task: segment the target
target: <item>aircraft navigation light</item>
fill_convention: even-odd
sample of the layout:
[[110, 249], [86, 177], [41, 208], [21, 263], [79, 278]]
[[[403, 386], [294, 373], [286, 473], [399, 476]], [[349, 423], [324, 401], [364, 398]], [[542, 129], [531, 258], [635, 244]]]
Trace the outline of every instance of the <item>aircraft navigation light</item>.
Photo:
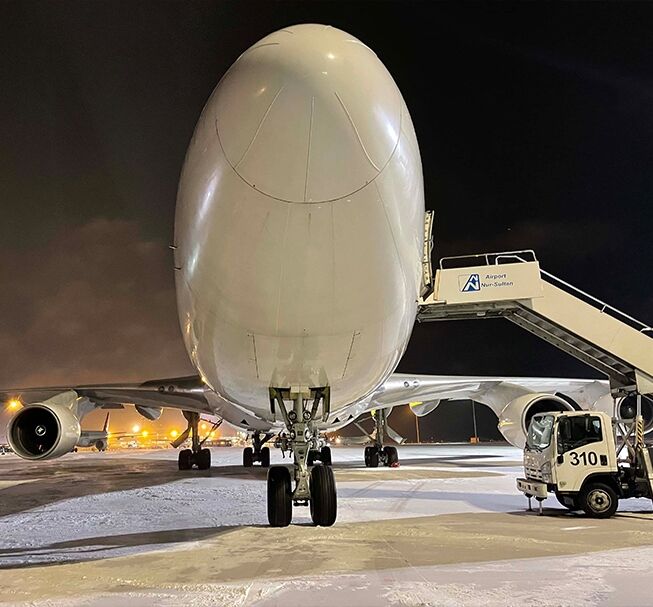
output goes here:
[[14, 410], [18, 409], [21, 405], [20, 399], [14, 398], [8, 401], [8, 409], [13, 410]]

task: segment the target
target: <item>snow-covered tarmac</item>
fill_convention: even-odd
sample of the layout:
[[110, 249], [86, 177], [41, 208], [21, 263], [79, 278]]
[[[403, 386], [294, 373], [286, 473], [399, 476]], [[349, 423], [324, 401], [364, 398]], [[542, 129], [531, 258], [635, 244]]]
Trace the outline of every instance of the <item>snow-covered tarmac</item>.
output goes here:
[[[338, 488], [338, 521], [333, 528], [313, 528], [307, 508], [295, 508], [292, 526], [284, 530], [267, 528], [264, 469], [242, 469], [240, 449], [214, 448], [211, 471], [178, 472], [174, 450], [72, 454], [51, 462], [33, 464], [9, 455], [0, 457], [0, 603], [79, 606], [194, 605], [302, 605], [307, 607], [361, 605], [653, 605], [653, 517], [650, 500], [634, 500], [624, 503], [617, 518], [598, 522], [564, 511], [553, 498], [545, 502], [547, 517], [525, 513], [526, 500], [515, 490], [514, 478], [520, 473], [521, 451], [503, 446], [438, 445], [400, 447], [400, 469], [364, 469], [361, 448], [334, 448], [334, 466]], [[274, 452], [273, 463], [284, 463], [279, 453]]]

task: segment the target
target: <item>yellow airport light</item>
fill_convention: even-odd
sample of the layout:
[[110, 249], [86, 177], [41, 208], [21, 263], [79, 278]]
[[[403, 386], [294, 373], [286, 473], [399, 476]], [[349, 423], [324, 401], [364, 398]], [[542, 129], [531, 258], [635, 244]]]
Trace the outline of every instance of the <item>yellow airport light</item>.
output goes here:
[[14, 398], [8, 401], [8, 409], [11, 410], [17, 410], [21, 405], [22, 404], [20, 400], [16, 398]]
[[204, 430], [208, 429], [207, 428], [207, 424], [203, 422], [201, 425], [201, 429]]
[[135, 433], [135, 434], [140, 432], [140, 426], [137, 424], [135, 424], [132, 428], [132, 432]]
[[145, 439], [148, 436], [149, 432], [147, 430], [143, 430], [141, 434]]
[[176, 438], [178, 435], [178, 431], [176, 430], [172, 430], [170, 433], [170, 435], [172, 438]]

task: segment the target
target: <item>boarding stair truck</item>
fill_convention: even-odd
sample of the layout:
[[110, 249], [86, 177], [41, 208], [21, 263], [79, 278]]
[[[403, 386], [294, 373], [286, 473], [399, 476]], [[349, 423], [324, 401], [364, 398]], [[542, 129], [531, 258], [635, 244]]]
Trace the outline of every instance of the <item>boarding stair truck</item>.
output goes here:
[[653, 449], [643, 442], [644, 427], [639, 396], [637, 409], [640, 414], [630, 419], [616, 419], [603, 412], [585, 411], [543, 413], [534, 415], [529, 426], [526, 445], [524, 449], [524, 478], [517, 478], [517, 488], [529, 498], [529, 510], [532, 497], [538, 501], [541, 515], [543, 501], [553, 492], [560, 503], [570, 510], [582, 510], [592, 518], [609, 518], [616, 512], [619, 499], [638, 497], [653, 499]]
[[425, 217], [422, 292], [418, 304], [418, 322], [504, 318], [607, 376], [614, 405], [614, 419], [604, 412], [580, 410], [573, 402], [554, 413], [541, 411], [531, 418], [523, 415], [519, 422], [507, 424], [501, 429], [504, 436], [515, 445], [527, 433], [529, 442], [524, 453], [526, 478], [519, 479], [518, 486], [529, 497], [534, 497], [541, 503], [551, 491], [570, 509], [582, 509], [591, 516], [608, 517], [615, 512], [619, 499], [630, 497], [653, 497], [651, 453], [644, 443], [644, 431], [653, 431], [653, 327], [643, 323], [542, 269], [533, 250], [497, 252], [442, 258], [435, 274], [431, 264], [433, 216]]

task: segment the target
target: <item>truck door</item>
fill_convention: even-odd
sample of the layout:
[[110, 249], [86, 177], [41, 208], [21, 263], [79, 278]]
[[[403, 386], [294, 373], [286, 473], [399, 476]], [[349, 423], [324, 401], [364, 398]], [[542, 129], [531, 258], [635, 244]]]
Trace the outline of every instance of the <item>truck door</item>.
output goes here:
[[555, 478], [560, 492], [575, 492], [579, 491], [585, 478], [590, 474], [609, 471], [609, 463], [608, 446], [601, 418], [594, 415], [561, 416], [558, 421], [556, 435], [556, 445], [557, 455], [555, 468], [556, 472]]

